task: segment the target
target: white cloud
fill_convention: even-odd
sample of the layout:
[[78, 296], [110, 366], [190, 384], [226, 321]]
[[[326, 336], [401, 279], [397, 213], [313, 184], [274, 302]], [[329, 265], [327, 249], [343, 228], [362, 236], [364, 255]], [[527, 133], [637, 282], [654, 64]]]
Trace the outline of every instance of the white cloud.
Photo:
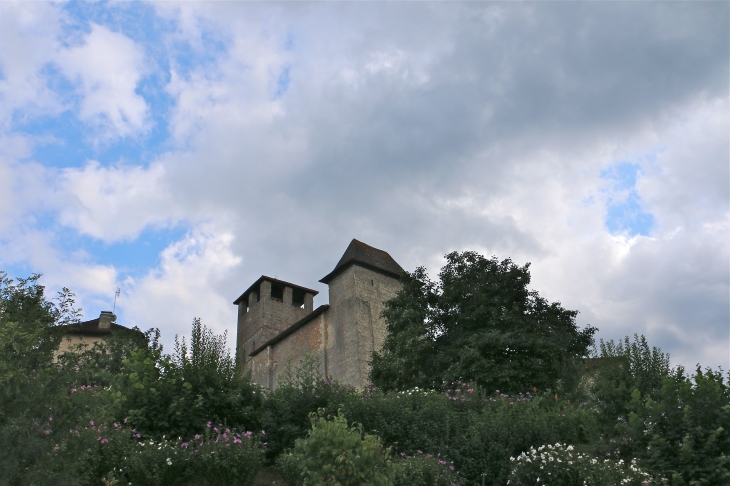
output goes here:
[[57, 61], [63, 72], [74, 81], [78, 83], [82, 98], [79, 111], [79, 118], [94, 128], [102, 139], [125, 137], [137, 134], [147, 129], [149, 112], [148, 107], [143, 97], [136, 92], [137, 87], [147, 68], [143, 49], [129, 38], [98, 24], [91, 24], [91, 31], [84, 39], [83, 44], [65, 49], [58, 54]]
[[219, 333], [229, 330], [229, 344], [235, 346], [236, 307], [232, 305], [232, 298], [224, 292], [221, 286], [225, 279], [241, 262], [241, 258], [235, 255], [231, 248], [233, 237], [230, 233], [203, 226], [197, 228], [180, 241], [173, 244], [161, 252], [161, 264], [137, 281], [130, 279], [123, 284], [124, 293], [118, 304], [120, 317], [119, 321], [129, 326], [137, 326], [143, 329], [154, 327], [161, 328], [166, 346], [171, 343], [175, 334], [189, 335], [193, 317], [200, 317], [205, 325]]
[[[22, 204], [0, 198], [15, 209], [0, 212], [0, 225], [37, 207], [55, 208], [61, 224], [106, 242], [135, 239], [145, 227], [212, 222], [164, 251], [159, 266], [142, 278], [126, 281], [121, 315], [122, 323], [161, 327], [166, 334], [187, 333], [193, 315], [218, 328], [234, 329], [236, 312], [230, 302], [263, 272], [326, 291], [316, 280], [331, 270], [352, 236], [387, 250], [407, 269], [424, 264], [435, 274], [446, 251], [471, 249], [532, 264], [533, 286], [549, 299], [581, 311], [580, 322], [597, 325], [605, 338], [643, 332], [682, 363], [728, 364], [721, 343], [728, 343], [728, 160], [727, 41], [727, 15], [717, 15], [726, 5], [587, 4], [578, 9], [559, 4], [484, 5], [480, 4], [249, 4], [227, 3], [154, 3], [156, 11], [178, 30], [161, 39], [171, 67], [166, 91], [174, 100], [167, 119], [172, 149], [147, 166], [86, 164], [74, 168], [20, 176], [12, 162], [0, 163], [0, 186], [29, 196]], [[146, 130], [151, 109], [135, 91], [147, 71], [142, 44], [95, 24], [81, 45], [66, 50], [60, 57], [65, 73], [77, 81], [83, 97], [79, 117], [107, 137], [125, 137]], [[606, 182], [600, 172], [622, 160], [637, 160], [642, 170], [635, 190], [657, 223], [648, 237], [616, 237], [606, 230]], [[35, 262], [114, 286], [114, 269], [77, 258], [78, 267], [59, 267], [60, 255]], [[288, 77], [287, 91], [276, 94], [285, 71]], [[32, 249], [50, 254], [51, 242]], [[27, 241], [18, 235], [16, 250]], [[20, 184], [36, 189], [16, 191]]]
[[57, 37], [60, 31], [60, 20], [62, 16], [55, 4], [36, 2], [0, 2], [0, 130], [9, 130], [14, 122], [23, 121], [37, 115], [59, 113], [62, 107], [54, 92], [47, 85], [47, 80], [41, 70], [51, 61], [60, 48]]
[[92, 161], [80, 169], [72, 168], [62, 170], [59, 175], [56, 187], [60, 223], [74, 228], [80, 232], [106, 242], [134, 239], [147, 226], [167, 226], [179, 221], [181, 215], [174, 202], [170, 198], [165, 180], [165, 168], [159, 164], [154, 164], [146, 168], [138, 166], [122, 166], [102, 167], [99, 163]]

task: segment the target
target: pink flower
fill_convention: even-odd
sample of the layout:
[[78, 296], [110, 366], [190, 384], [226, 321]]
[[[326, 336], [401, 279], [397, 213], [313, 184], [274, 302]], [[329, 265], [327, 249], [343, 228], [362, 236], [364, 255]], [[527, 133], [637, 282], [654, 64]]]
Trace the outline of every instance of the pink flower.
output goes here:
[[93, 420], [92, 420], [89, 422], [91, 426], [94, 426], [95, 425]]
[[72, 388], [71, 391], [71, 393], [76, 393], [77, 391], [77, 389], [76, 388]]
[[262, 435], [266, 435], [266, 432], [263, 430], [261, 431]]
[[57, 445], [56, 445], [53, 450], [56, 451], [60, 450], [59, 449], [59, 446]]
[[198, 434], [196, 434], [194, 438], [197, 440], [198, 440], [202, 437]]
[[105, 444], [109, 442], [108, 439], [105, 438], [101, 440], [101, 444]]
[[45, 430], [44, 433], [45, 435], [49, 435], [51, 432], [51, 430], [49, 429], [47, 430]]
[[211, 421], [208, 421], [206, 425], [209, 429], [210, 428], [212, 424]]

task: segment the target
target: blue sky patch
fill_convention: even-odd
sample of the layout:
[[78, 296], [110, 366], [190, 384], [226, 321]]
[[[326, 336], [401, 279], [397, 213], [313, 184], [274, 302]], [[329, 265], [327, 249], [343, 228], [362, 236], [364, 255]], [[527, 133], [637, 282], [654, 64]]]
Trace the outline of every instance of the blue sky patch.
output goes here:
[[654, 215], [643, 211], [640, 197], [636, 188], [637, 179], [641, 169], [639, 164], [627, 162], [620, 162], [601, 172], [600, 177], [610, 182], [609, 194], [605, 224], [609, 231], [613, 234], [627, 234], [631, 236], [641, 235], [648, 236], [655, 223]]
[[290, 66], [285, 66], [280, 73], [278, 77], [276, 82], [275, 95], [275, 99], [280, 98], [288, 89], [290, 82]]

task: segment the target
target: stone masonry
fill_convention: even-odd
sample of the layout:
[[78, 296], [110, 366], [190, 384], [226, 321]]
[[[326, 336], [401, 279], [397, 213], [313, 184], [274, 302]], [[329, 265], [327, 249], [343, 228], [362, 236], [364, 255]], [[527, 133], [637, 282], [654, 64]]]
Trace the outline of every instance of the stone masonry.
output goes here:
[[361, 387], [367, 384], [371, 354], [381, 349], [387, 332], [384, 320], [380, 317], [386, 300], [393, 298], [400, 288], [399, 278], [403, 270], [388, 253], [353, 239], [333, 271], [319, 281], [329, 286], [329, 303], [313, 310], [313, 299], [318, 291], [262, 275], [233, 303], [238, 306], [237, 352], [244, 360], [244, 372], [251, 372], [253, 381], [272, 390], [277, 386], [278, 376], [290, 362], [294, 367], [306, 354], [319, 357], [321, 374], [345, 384]]

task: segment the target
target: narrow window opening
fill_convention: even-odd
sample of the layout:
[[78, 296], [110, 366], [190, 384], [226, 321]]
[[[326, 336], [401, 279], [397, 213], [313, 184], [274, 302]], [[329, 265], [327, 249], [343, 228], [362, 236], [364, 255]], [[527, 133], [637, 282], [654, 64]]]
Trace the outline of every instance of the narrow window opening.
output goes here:
[[371, 279], [371, 286], [374, 286], [374, 280]]
[[260, 296], [259, 292], [257, 292], [255, 293], [256, 297], [256, 302], [258, 303], [260, 300]]
[[272, 282], [271, 287], [271, 299], [279, 302], [283, 302], [284, 288], [284, 286], [280, 284]]
[[306, 292], [303, 290], [294, 288], [292, 295], [292, 305], [299, 308], [304, 309], [305, 307], [305, 296]]

